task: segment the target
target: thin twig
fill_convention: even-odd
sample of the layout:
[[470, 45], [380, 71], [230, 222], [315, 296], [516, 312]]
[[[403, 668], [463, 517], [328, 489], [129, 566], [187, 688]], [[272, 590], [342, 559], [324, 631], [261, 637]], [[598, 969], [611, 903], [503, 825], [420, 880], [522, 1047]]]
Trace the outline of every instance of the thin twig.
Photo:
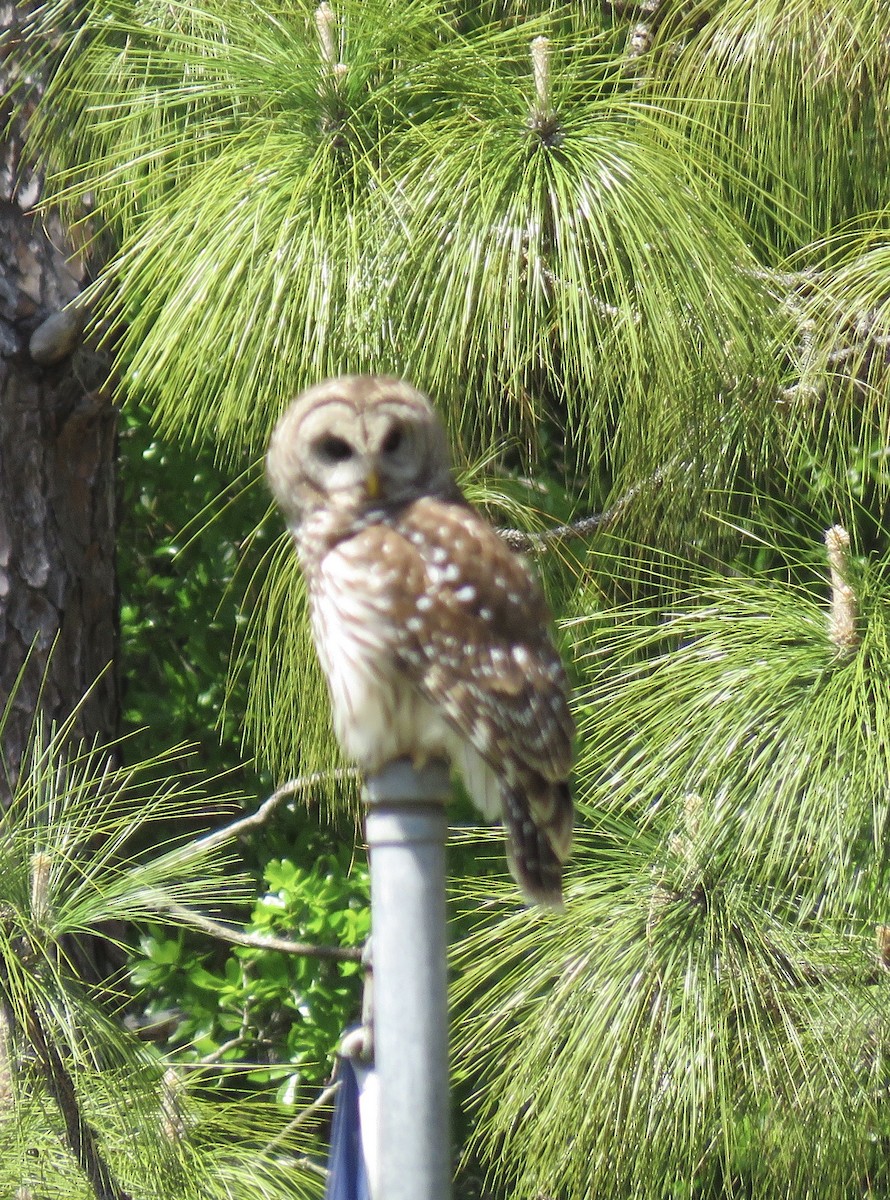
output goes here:
[[202, 852], [213, 848], [262, 825], [281, 802], [289, 797], [300, 794], [321, 783], [357, 779], [361, 776], [357, 769], [348, 767], [315, 772], [289, 781], [279, 786], [260, 806], [256, 811], [196, 840], [194, 847], [196, 851]]
[[776, 284], [784, 288], [797, 289], [800, 285], [813, 283], [824, 274], [812, 268], [805, 268], [796, 272], [781, 271], [764, 267], [743, 270], [743, 274], [751, 278]]
[[309, 1105], [294, 1116], [283, 1129], [278, 1132], [266, 1145], [266, 1152], [273, 1150], [279, 1145], [295, 1130], [304, 1124], [310, 1117], [321, 1109], [329, 1105], [340, 1088], [340, 1080], [336, 1079], [322, 1090], [320, 1094]]
[[213, 1051], [202, 1057], [198, 1065], [203, 1066], [212, 1066], [221, 1062], [225, 1054], [231, 1050], [245, 1044], [248, 1040], [243, 1033], [239, 1033], [238, 1035], [220, 1045]]
[[650, 485], [661, 487], [667, 470], [659, 467], [645, 483], [632, 485], [607, 509], [599, 513], [595, 513], [566, 524], [562, 524], [541, 532], [531, 532], [510, 528], [497, 530], [502, 539], [514, 549], [538, 553], [567, 541], [586, 537], [600, 529], [608, 526], [619, 519], [631, 503]]
[[231, 943], [256, 949], [277, 951], [286, 954], [342, 962], [362, 962], [362, 947], [341, 947], [298, 942], [270, 935], [248, 933], [238, 927], [217, 921], [171, 900], [165, 896], [160, 895], [153, 899], [157, 908], [180, 920], [213, 936]]
[[[227, 942], [256, 949], [276, 951], [287, 954], [341, 962], [361, 962], [361, 947], [329, 946], [298, 942], [272, 935], [248, 933], [238, 927], [217, 921], [174, 901], [161, 893], [154, 893], [151, 898], [155, 908], [193, 927]], [[282, 801], [324, 782], [335, 782], [360, 778], [357, 768], [338, 768], [332, 770], [315, 772], [286, 782], [274, 791], [255, 812], [241, 818], [198, 839], [185, 849], [188, 855], [205, 852], [234, 839], [262, 825]]]
[[183, 921], [213, 936], [231, 943], [255, 949], [270, 950], [297, 956], [314, 957], [328, 961], [361, 962], [362, 951], [360, 947], [346, 947], [297, 942], [272, 935], [253, 934], [228, 924], [216, 921], [200, 913], [162, 897], [158, 902], [158, 908]]
[[329, 1174], [327, 1168], [309, 1158], [308, 1156], [301, 1156], [291, 1160], [293, 1165], [300, 1168], [311, 1172], [326, 1180]]
[[330, 1104], [341, 1087], [341, 1081], [337, 1079], [323, 1089], [316, 1099], [294, 1116], [286, 1128], [285, 1133], [301, 1126], [316, 1112]]

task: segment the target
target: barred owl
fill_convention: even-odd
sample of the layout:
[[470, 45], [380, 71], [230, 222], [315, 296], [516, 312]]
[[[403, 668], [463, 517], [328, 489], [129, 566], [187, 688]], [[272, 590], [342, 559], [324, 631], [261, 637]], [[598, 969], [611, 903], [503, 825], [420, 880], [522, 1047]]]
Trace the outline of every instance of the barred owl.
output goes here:
[[568, 706], [566, 675], [550, 634], [550, 613], [539, 585], [526, 564], [463, 497], [452, 477], [445, 429], [428, 399], [404, 381], [381, 376], [344, 376], [313, 386], [296, 399], [274, 429], [266, 461], [268, 482], [294, 537], [307, 586], [314, 641], [331, 697], [335, 731], [346, 755], [369, 775], [398, 758], [409, 758], [417, 765], [436, 757], [446, 758], [461, 775], [470, 798], [488, 819], [502, 818], [508, 834], [508, 858], [512, 872], [528, 901], [560, 906], [563, 864], [571, 845], [573, 810], [567, 778], [571, 764], [573, 726]]

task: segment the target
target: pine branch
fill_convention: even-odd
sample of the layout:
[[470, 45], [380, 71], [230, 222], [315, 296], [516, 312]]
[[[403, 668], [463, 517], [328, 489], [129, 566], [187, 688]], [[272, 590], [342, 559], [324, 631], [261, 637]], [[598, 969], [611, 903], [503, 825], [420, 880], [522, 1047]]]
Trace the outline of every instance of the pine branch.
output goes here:
[[263, 825], [274, 810], [282, 801], [292, 796], [298, 795], [319, 784], [329, 782], [337, 782], [360, 778], [358, 769], [349, 767], [315, 772], [289, 781], [283, 784], [268, 797], [255, 812], [198, 839], [195, 844], [195, 849], [202, 852], [212, 849]]
[[666, 468], [659, 468], [645, 482], [632, 485], [609, 508], [568, 523], [559, 525], [542, 532], [530, 532], [512, 528], [503, 528], [498, 530], [502, 539], [515, 550], [539, 553], [568, 541], [586, 537], [602, 528], [606, 528], [620, 519], [633, 501], [649, 486], [659, 487], [664, 483]]
[[784, 404], [811, 404], [824, 399], [833, 375], [861, 382], [873, 355], [880, 354], [885, 364], [890, 348], [890, 335], [882, 332], [884, 326], [875, 307], [863, 306], [845, 312], [842, 322], [836, 314], [826, 321], [824, 312], [814, 307], [819, 297], [829, 295], [832, 287], [832, 272], [810, 268], [792, 272], [765, 268], [747, 272], [753, 278], [763, 281], [774, 300], [789, 314], [796, 324], [796, 344], [793, 349], [799, 381], [779, 390], [777, 400]]
[[248, 933], [234, 926], [215, 920], [162, 896], [156, 896], [155, 902], [158, 909], [195, 928], [230, 943], [256, 949], [276, 951], [297, 956], [314, 957], [325, 960], [343, 962], [361, 962], [362, 952], [360, 947], [325, 946], [298, 942], [270, 935]]
[[[118, 1185], [110, 1168], [99, 1149], [98, 1136], [82, 1112], [73, 1080], [58, 1049], [46, 1032], [38, 1015], [30, 1005], [24, 1004], [21, 1018], [9, 1003], [4, 1003], [5, 1020], [10, 1031], [23, 1037], [33, 1050], [40, 1074], [62, 1117], [65, 1129], [65, 1140], [69, 1149], [84, 1173], [97, 1200], [132, 1200], [132, 1196]], [[0, 967], [6, 984], [5, 968]]]

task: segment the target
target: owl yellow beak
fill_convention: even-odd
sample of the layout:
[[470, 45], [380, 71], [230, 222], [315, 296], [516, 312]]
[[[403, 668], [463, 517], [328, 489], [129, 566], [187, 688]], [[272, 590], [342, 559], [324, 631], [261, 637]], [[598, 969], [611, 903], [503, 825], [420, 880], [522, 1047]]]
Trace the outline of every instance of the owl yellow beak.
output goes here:
[[381, 489], [379, 476], [375, 469], [371, 469], [366, 476], [366, 491], [369, 498], [374, 500], [379, 497]]

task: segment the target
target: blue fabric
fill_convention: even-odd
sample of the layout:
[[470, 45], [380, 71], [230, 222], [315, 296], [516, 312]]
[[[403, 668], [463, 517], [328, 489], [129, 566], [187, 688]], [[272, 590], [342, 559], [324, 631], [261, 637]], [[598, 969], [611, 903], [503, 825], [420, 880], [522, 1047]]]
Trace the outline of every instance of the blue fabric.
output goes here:
[[351, 1061], [347, 1058], [340, 1058], [340, 1084], [335, 1101], [328, 1166], [329, 1171], [324, 1200], [371, 1200], [369, 1186], [362, 1152], [358, 1081]]

